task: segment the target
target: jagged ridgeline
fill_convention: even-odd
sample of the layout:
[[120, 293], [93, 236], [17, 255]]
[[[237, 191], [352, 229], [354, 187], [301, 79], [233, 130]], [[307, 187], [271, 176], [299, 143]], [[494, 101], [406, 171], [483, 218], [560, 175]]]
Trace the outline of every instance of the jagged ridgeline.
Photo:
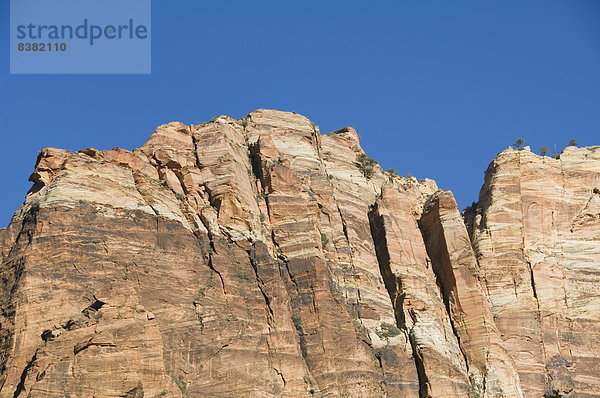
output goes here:
[[42, 150], [31, 180], [35, 183], [7, 229], [0, 230], [0, 397], [314, 397], [600, 397], [600, 147], [566, 149], [559, 159], [538, 156], [525, 150], [505, 150], [490, 164], [478, 203], [461, 216], [451, 192], [439, 190], [434, 182], [385, 172], [361, 150], [357, 133], [350, 127], [323, 136], [306, 117], [292, 113], [258, 109], [239, 121], [223, 116], [191, 127], [177, 122], [160, 126], [141, 149], [83, 150], [75, 153], [57, 149]]

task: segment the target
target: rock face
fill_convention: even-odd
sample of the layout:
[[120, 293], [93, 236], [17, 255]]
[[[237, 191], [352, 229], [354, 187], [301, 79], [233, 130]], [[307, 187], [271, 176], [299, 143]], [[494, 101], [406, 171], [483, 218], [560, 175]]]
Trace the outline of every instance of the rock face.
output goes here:
[[600, 147], [579, 148], [568, 147], [558, 159], [537, 156], [528, 151], [505, 150], [489, 166], [478, 206], [468, 216], [474, 246], [480, 266], [480, 276], [486, 289], [494, 318], [504, 346], [515, 363], [526, 396], [561, 396], [600, 397]]
[[260, 109], [239, 120], [221, 116], [201, 125], [175, 123], [160, 126], [141, 149], [83, 150], [76, 153], [57, 149], [43, 149], [30, 180], [35, 183], [7, 229], [0, 230], [0, 397], [483, 397], [600, 396], [599, 275], [600, 235], [600, 148], [569, 148], [558, 160], [539, 157], [527, 151], [503, 151], [489, 168], [479, 202], [462, 217], [450, 192], [439, 190], [434, 182], [385, 173], [365, 156], [352, 127], [324, 135], [305, 117], [291, 113]]

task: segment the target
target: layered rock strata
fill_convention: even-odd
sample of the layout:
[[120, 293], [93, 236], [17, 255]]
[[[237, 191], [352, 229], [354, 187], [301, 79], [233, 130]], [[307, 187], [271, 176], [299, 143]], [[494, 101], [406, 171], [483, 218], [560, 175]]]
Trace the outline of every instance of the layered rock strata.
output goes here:
[[434, 182], [385, 173], [366, 159], [355, 130], [346, 128], [323, 136], [306, 117], [286, 112], [258, 110], [239, 120], [221, 116], [197, 126], [172, 123], [159, 127], [141, 149], [83, 150], [75, 153], [57, 149], [42, 150], [31, 178], [34, 185], [7, 229], [0, 230], [0, 309], [0, 397], [534, 397], [550, 394], [598, 395], [597, 282], [600, 149], [568, 149], [559, 160], [538, 157], [527, 151], [505, 151], [491, 164], [479, 203], [466, 213], [467, 229], [450, 192], [439, 190]]
[[561, 396], [600, 397], [600, 342], [598, 313], [600, 306], [600, 147], [579, 148], [569, 147], [556, 159], [536, 155], [527, 150], [507, 150], [498, 155], [488, 169], [478, 205], [471, 209], [467, 217], [480, 267], [479, 275], [487, 292], [492, 312], [504, 346], [514, 361], [526, 396]]

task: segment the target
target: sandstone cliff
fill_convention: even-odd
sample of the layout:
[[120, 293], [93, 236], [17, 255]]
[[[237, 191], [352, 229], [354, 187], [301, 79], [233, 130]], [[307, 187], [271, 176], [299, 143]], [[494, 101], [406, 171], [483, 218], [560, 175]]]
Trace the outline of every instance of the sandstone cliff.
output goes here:
[[492, 162], [487, 172], [479, 203], [467, 216], [480, 269], [480, 277], [484, 283], [497, 327], [501, 334], [504, 346], [514, 361], [526, 396], [561, 396], [600, 397], [600, 147], [579, 148], [568, 147], [558, 159], [538, 156], [528, 151], [505, 150]]
[[192, 127], [177, 122], [160, 126], [141, 149], [83, 150], [76, 153], [57, 149], [43, 149], [30, 180], [35, 183], [7, 229], [0, 230], [0, 397], [482, 397], [600, 396], [599, 276], [600, 237], [600, 148], [569, 148], [558, 160], [539, 157], [527, 151], [506, 150], [491, 164], [479, 202], [465, 214], [466, 225], [450, 192], [439, 190], [433, 181], [395, 176], [371, 164], [356, 164], [364, 153], [352, 127], [324, 135], [306, 117], [291, 113], [259, 109], [239, 121], [223, 116]]

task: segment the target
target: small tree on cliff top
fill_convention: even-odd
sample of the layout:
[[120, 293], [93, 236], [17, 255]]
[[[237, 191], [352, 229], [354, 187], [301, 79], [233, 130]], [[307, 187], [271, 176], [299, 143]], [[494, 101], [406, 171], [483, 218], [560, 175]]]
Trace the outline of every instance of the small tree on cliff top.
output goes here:
[[518, 138], [514, 143], [513, 145], [519, 150], [522, 150], [526, 141], [522, 138]]

